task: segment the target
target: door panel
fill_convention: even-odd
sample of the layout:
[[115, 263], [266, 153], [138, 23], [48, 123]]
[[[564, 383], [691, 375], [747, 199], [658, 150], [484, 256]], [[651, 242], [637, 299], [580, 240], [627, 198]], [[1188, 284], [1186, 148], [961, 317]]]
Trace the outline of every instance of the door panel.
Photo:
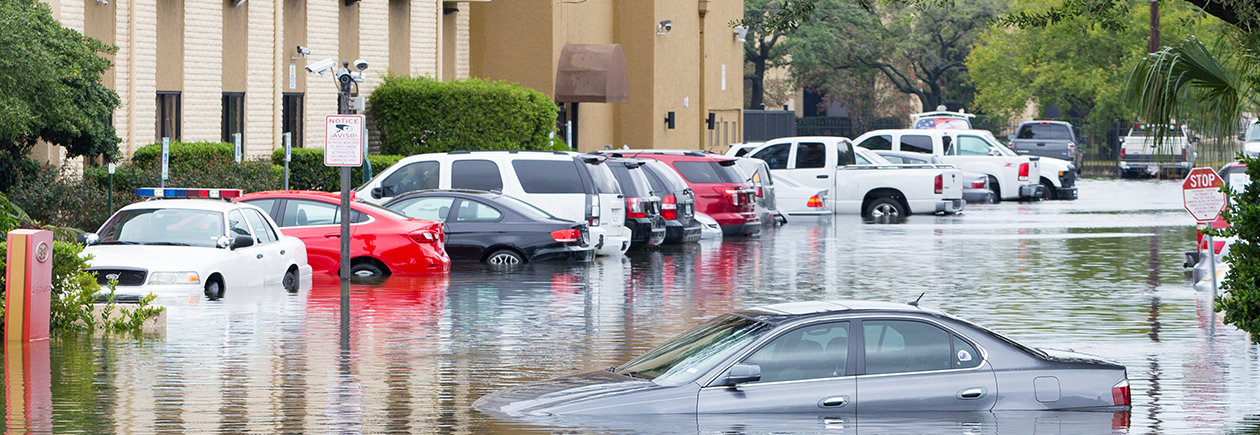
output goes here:
[[997, 396], [996, 379], [987, 361], [981, 361], [981, 356], [974, 346], [955, 335], [931, 323], [911, 320], [862, 320], [862, 343], [857, 387], [862, 399], [859, 412], [918, 411], [987, 411], [993, 407]]
[[857, 392], [854, 376], [834, 378], [781, 382], [743, 384], [737, 388], [713, 386], [700, 390], [697, 413], [827, 413], [853, 415], [857, 405]]

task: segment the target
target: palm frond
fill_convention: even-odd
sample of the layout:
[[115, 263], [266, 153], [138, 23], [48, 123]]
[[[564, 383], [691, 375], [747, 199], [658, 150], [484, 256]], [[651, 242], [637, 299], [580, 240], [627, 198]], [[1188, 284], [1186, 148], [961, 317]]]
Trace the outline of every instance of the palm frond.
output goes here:
[[[1154, 124], [1167, 124], [1175, 122], [1192, 122], [1206, 133], [1218, 136], [1229, 136], [1237, 127], [1241, 114], [1255, 99], [1255, 88], [1246, 84], [1247, 70], [1253, 68], [1254, 61], [1223, 62], [1210, 52], [1197, 38], [1192, 37], [1174, 47], [1166, 47], [1161, 51], [1150, 54], [1135, 65], [1127, 81], [1126, 88], [1127, 96], [1141, 121]], [[1163, 138], [1156, 136], [1157, 144]]]

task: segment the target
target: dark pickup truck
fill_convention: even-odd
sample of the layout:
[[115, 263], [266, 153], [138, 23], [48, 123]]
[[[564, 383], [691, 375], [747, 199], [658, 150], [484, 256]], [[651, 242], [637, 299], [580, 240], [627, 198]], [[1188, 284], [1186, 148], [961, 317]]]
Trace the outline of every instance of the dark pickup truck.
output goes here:
[[1015, 135], [1010, 136], [1010, 148], [1020, 155], [1032, 155], [1060, 159], [1075, 163], [1077, 156], [1077, 144], [1085, 141], [1083, 137], [1078, 137], [1070, 123], [1059, 121], [1032, 121], [1021, 123]]

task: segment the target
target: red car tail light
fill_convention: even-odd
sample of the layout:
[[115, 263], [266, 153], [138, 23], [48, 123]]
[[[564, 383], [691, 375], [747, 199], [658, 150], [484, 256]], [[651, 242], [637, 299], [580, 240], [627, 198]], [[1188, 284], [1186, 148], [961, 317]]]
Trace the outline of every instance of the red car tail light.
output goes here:
[[1183, 148], [1181, 151], [1181, 156], [1183, 160], [1187, 160], [1188, 158], [1188, 151], [1187, 149], [1183, 147]]
[[1112, 388], [1113, 401], [1115, 406], [1126, 406], [1131, 405], [1131, 394], [1129, 382], [1125, 379], [1114, 386]]
[[730, 203], [734, 206], [739, 206], [741, 202], [740, 199], [741, 195], [739, 189], [735, 189], [723, 188], [719, 187], [714, 189], [714, 191], [720, 194], [725, 196]]
[[1121, 147], [1119, 155], [1120, 159], [1124, 159], [1126, 156], [1126, 152], [1124, 148], [1122, 147]]
[[567, 229], [563, 230], [558, 230], [550, 233], [554, 240], [561, 243], [565, 243], [576, 242], [581, 240], [582, 235], [580, 229]]
[[644, 200], [640, 197], [626, 197], [627, 209], [627, 218], [645, 218], [647, 217]]
[[977, 178], [971, 182], [971, 187], [975, 189], [987, 189], [987, 178], [983, 177], [979, 177], [981, 178]]
[[935, 176], [934, 185], [934, 194], [943, 194], [943, 174], [939, 174]]
[[667, 194], [662, 202], [661, 213], [662, 217], [667, 220], [677, 220], [677, 202], [674, 194]]
[[1018, 177], [1019, 181], [1028, 181], [1029, 179], [1030, 167], [1030, 163], [1022, 163], [1019, 168]]
[[408, 236], [414, 241], [421, 244], [436, 243], [441, 240], [441, 236], [437, 231], [429, 230], [423, 230], [411, 233]]
[[819, 208], [823, 207], [823, 202], [817, 194], [815, 194], [808, 199], [807, 203], [807, 207], [812, 208]]
[[601, 210], [600, 206], [599, 195], [588, 195], [591, 201], [591, 207], [586, 218], [587, 223], [591, 226], [599, 226]]

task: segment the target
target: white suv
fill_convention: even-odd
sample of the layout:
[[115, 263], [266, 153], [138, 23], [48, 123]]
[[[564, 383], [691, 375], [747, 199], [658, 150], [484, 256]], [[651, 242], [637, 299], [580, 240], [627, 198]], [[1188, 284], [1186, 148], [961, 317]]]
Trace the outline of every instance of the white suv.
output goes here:
[[570, 152], [546, 151], [451, 151], [453, 152], [415, 155], [402, 159], [356, 190], [357, 197], [379, 205], [394, 197], [410, 191], [433, 189], [463, 189], [501, 192], [539, 207], [560, 218], [576, 221], [586, 221], [590, 226], [592, 240], [599, 255], [620, 255], [628, 249], [631, 239], [630, 229], [625, 226], [624, 196], [612, 172], [604, 163], [604, 157]]

